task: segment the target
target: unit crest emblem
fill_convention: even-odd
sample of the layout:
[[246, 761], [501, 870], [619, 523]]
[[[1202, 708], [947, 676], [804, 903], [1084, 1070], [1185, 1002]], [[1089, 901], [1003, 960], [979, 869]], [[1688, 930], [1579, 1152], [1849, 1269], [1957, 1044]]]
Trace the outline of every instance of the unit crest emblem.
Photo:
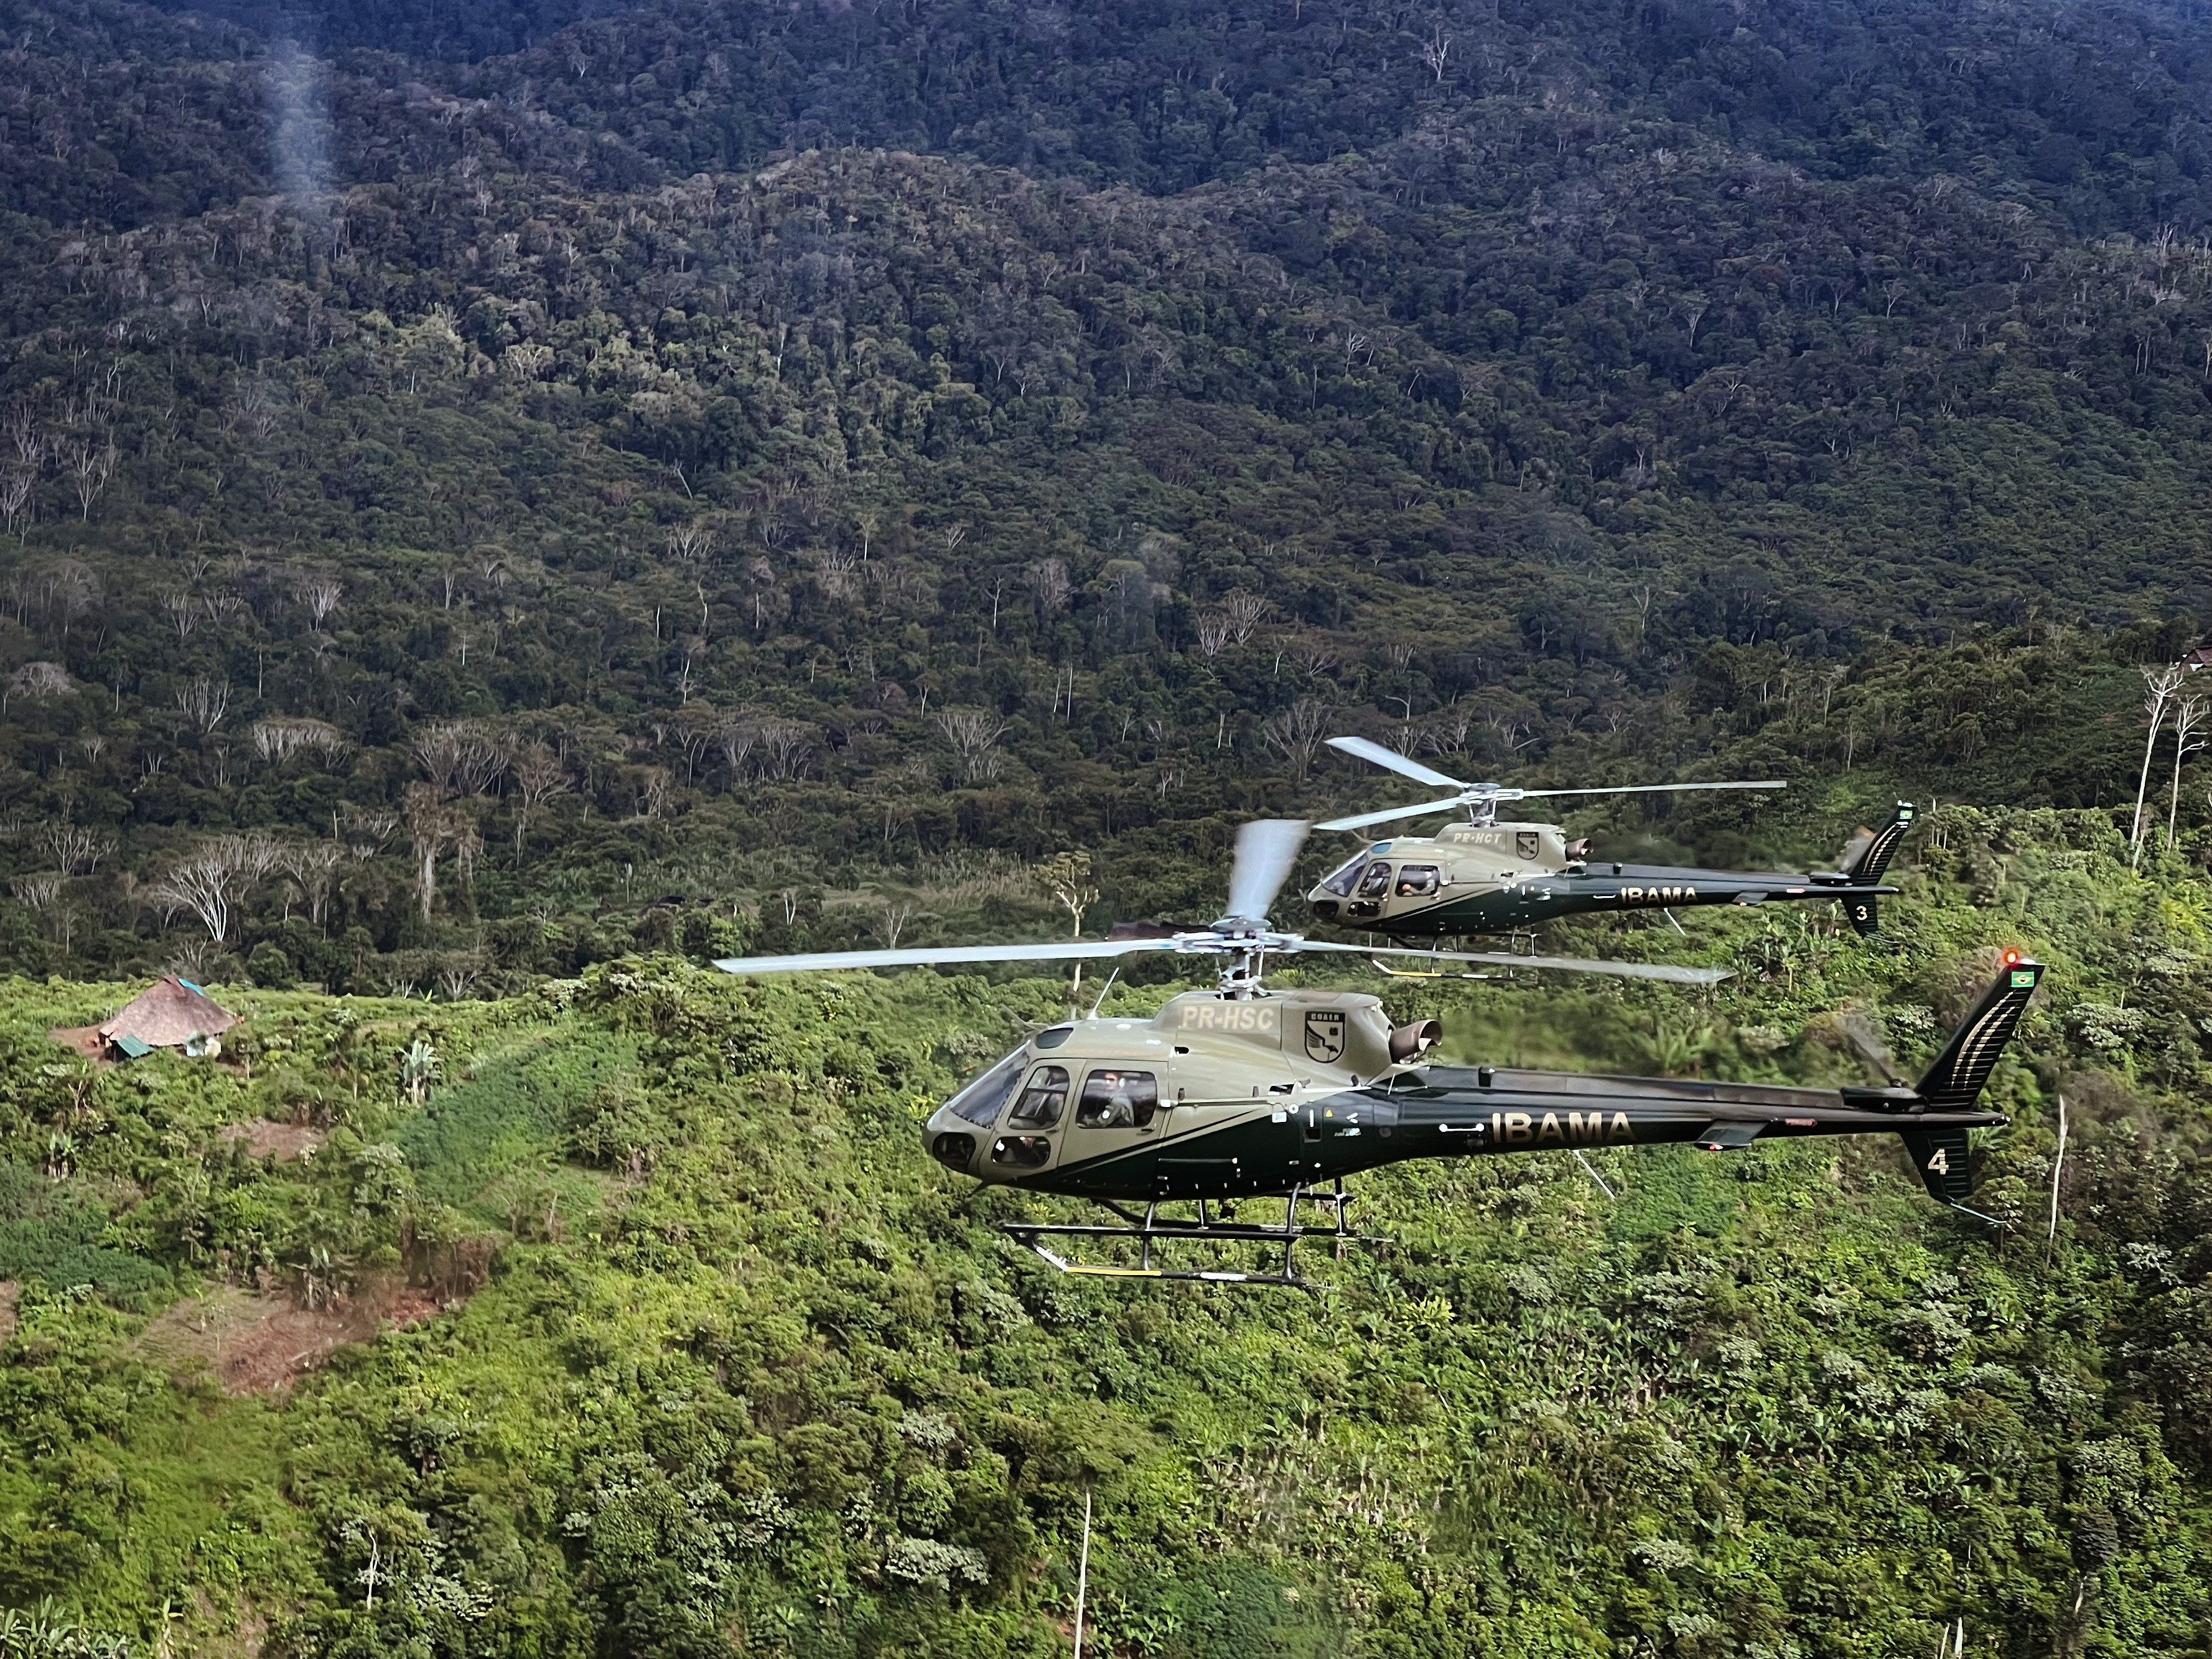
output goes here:
[[1340, 1059], [1345, 1050], [1346, 1016], [1340, 1011], [1310, 1010], [1305, 1014], [1305, 1051], [1310, 1058], [1319, 1063], [1332, 1064]]

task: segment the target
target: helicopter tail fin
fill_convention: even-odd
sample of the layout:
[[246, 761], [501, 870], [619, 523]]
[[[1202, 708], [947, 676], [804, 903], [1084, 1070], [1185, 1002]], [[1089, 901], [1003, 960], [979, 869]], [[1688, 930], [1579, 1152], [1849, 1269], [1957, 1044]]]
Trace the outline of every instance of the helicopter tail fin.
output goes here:
[[[1843, 1090], [1844, 1098], [1889, 1113], [1971, 1113], [1981, 1094], [2044, 975], [2044, 965], [2008, 955], [2002, 970], [1930, 1065], [1911, 1088], [1882, 1088], [1879, 1091]], [[1930, 1198], [1964, 1211], [1973, 1190], [1966, 1124], [1915, 1124], [1909, 1118], [1897, 1131]], [[1984, 1121], [2005, 1121], [1994, 1114]]]
[[[1856, 843], [1841, 872], [1853, 887], [1879, 887], [1905, 833], [1917, 816], [1913, 803], [1898, 801], [1891, 821]], [[1855, 930], [1861, 937], [1872, 937], [1879, 932], [1879, 897], [1872, 892], [1855, 895], [1845, 901], [1845, 915]]]
[[[2012, 958], [1912, 1091], [1932, 1111], [1960, 1112], [1972, 1110], [2039, 985], [2043, 969], [2038, 963]], [[1954, 1126], [1900, 1129], [1900, 1139], [1932, 1198], [1950, 1207], [1965, 1211], [1972, 1190], [1967, 1127]]]
[[2009, 956], [2002, 972], [1968, 1017], [1957, 1027], [1943, 1049], [1917, 1083], [1913, 1091], [1930, 1110], [1955, 1112], [1971, 1110], [2033, 995], [2044, 970], [2042, 963]]
[[1856, 884], [1873, 885], [1881, 884], [1904, 836], [1914, 820], [1917, 809], [1912, 802], [1897, 801], [1893, 818], [1854, 850], [1855, 854], [1844, 866], [1844, 872]]

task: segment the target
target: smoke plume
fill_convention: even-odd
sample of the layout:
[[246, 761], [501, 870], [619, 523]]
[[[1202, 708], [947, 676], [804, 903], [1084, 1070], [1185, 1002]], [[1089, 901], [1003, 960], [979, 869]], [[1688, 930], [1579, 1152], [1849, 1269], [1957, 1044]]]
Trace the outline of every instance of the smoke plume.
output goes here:
[[296, 212], [318, 222], [326, 217], [331, 188], [329, 98], [324, 64], [292, 40], [279, 40], [272, 51], [267, 74], [267, 90], [273, 134], [274, 164], [279, 185]]

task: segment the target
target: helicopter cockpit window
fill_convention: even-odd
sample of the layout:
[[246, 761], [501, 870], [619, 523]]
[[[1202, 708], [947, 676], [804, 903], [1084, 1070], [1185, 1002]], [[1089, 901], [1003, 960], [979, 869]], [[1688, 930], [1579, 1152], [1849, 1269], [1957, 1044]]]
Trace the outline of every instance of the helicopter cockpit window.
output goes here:
[[1358, 888], [1358, 896], [1364, 898], [1378, 898], [1387, 895], [1389, 887], [1390, 866], [1387, 861], [1377, 861], [1369, 866]]
[[1048, 1065], [1036, 1067], [1008, 1119], [1009, 1125], [1028, 1127], [1050, 1127], [1057, 1122], [1064, 1108], [1070, 1085], [1070, 1074], [1064, 1066]]
[[1053, 1142], [1049, 1136], [1036, 1134], [1013, 1134], [997, 1138], [992, 1148], [992, 1161], [996, 1164], [1030, 1168], [1041, 1167], [1048, 1163], [1052, 1156]]
[[1422, 896], [1435, 893], [1438, 888], [1439, 867], [1408, 865], [1401, 867], [1395, 891], [1398, 896]]
[[1026, 1048], [1018, 1049], [947, 1101], [947, 1105], [954, 1115], [986, 1129], [993, 1126], [1019, 1080], [1026, 1057]]
[[1089, 1128], [1149, 1128], [1155, 1116], [1158, 1097], [1155, 1075], [1150, 1072], [1100, 1071], [1092, 1073], [1085, 1082], [1074, 1119], [1079, 1127]]
[[1364, 865], [1365, 856], [1364, 853], [1354, 857], [1324, 879], [1321, 884], [1322, 890], [1342, 897], [1350, 896], [1360, 872]]

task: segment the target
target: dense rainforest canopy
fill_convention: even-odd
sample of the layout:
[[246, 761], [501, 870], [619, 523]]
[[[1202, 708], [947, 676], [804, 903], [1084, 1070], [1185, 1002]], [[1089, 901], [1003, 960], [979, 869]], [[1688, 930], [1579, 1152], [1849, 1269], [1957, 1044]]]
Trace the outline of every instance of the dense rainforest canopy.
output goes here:
[[[1064, 1652], [1084, 1493], [1097, 1506], [1094, 1654], [1917, 1655], [1960, 1620], [1970, 1654], [2212, 1651], [2205, 1085], [2212, 1078], [2212, 816], [2185, 679], [2145, 752], [2144, 679], [2212, 626], [2212, 35], [2191, 5], [1729, 3], [707, 3], [0, 4], [0, 968], [13, 975], [0, 1037], [0, 1638], [167, 1652], [968, 1655]], [[1571, 1163], [1407, 1171], [1377, 1184], [1382, 1251], [1347, 1256], [1311, 1300], [1097, 1290], [1016, 1260], [917, 1145], [920, 1115], [1066, 991], [969, 979], [744, 989], [685, 965], [738, 951], [1013, 936], [1213, 913], [1236, 823], [1400, 798], [1322, 746], [1342, 731], [1517, 784], [1778, 775], [1788, 794], [1589, 805], [1572, 821], [1616, 854], [1805, 863], [1900, 796], [1929, 804], [1889, 933], [1862, 947], [1821, 914], [1578, 927], [1553, 943], [1735, 967], [1720, 994], [1527, 985], [1392, 989], [1448, 1017], [1459, 1054], [1723, 1076], [1856, 1079], [1869, 1035], [1917, 1060], [2003, 945], [2047, 953], [2052, 987], [1996, 1088], [2018, 1123], [1978, 1150], [1997, 1236], [1933, 1213], [1888, 1147], [1603, 1159], [1611, 1198]], [[96, 1020], [169, 968], [248, 1014], [223, 1063], [79, 1064], [44, 1033]], [[1148, 1008], [1164, 969], [1112, 993]]]

